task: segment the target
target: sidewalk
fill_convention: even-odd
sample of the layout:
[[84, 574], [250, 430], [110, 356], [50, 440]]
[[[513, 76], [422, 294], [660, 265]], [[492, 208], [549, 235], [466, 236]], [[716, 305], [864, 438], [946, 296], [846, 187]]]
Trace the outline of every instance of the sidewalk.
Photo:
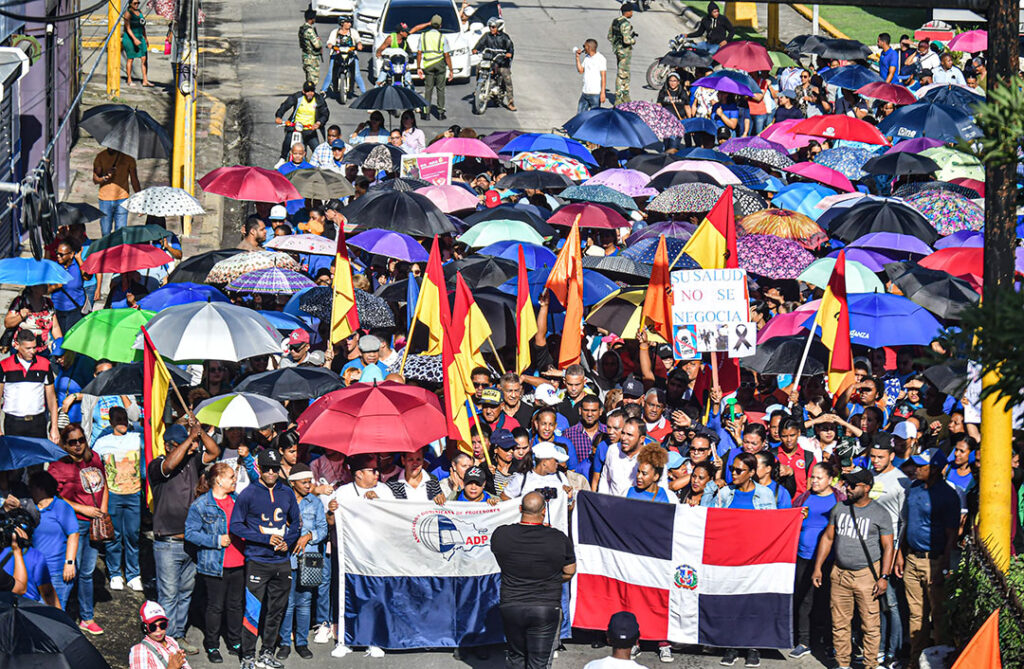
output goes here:
[[[811, 23], [793, 9], [790, 5], [780, 4], [780, 41], [784, 44], [791, 40], [798, 35], [811, 33]], [[704, 15], [703, 10], [698, 11], [681, 0], [669, 0], [670, 5], [675, 8], [689, 25], [690, 30], [694, 29]], [[767, 35], [767, 3], [757, 3], [758, 31], [763, 35]]]

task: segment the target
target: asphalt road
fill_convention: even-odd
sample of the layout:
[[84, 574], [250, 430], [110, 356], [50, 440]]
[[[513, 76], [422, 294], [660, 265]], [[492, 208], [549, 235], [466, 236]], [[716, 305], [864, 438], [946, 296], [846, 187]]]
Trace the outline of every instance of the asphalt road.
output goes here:
[[[503, 129], [547, 131], [560, 126], [575, 114], [582, 79], [575, 69], [572, 48], [591, 36], [599, 41], [599, 49], [609, 61], [608, 84], [614, 90], [615, 60], [606, 38], [611, 20], [618, 15], [619, 4], [613, 0], [510, 0], [501, 2], [507, 31], [517, 45], [513, 73], [517, 113], [493, 106], [482, 116], [474, 116], [469, 106], [473, 83], [448, 85], [448, 120], [420, 122], [428, 141], [452, 123], [474, 128], [480, 135]], [[239, 83], [247, 101], [251, 129], [248, 135], [251, 164], [270, 167], [277, 161], [283, 131], [274, 125], [274, 111], [285, 96], [301, 88], [302, 74], [297, 35], [304, 3], [242, 0], [238, 3], [243, 19], [239, 31], [223, 26], [236, 46]], [[666, 51], [668, 40], [685, 27], [667, 0], [658, 0], [650, 11], [635, 14], [633, 21], [640, 38], [632, 59], [632, 98], [653, 100], [657, 92], [643, 89], [647, 66]], [[368, 113], [351, 110], [330, 99], [331, 123], [340, 123], [345, 137]], [[324, 41], [334, 24], [324, 21], [316, 26]], [[359, 52], [365, 79], [367, 52]]]

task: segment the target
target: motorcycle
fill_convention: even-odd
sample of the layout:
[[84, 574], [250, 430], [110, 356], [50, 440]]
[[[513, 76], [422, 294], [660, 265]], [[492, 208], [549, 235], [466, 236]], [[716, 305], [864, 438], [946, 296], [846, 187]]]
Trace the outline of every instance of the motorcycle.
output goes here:
[[383, 50], [382, 55], [382, 68], [385, 75], [385, 85], [406, 85], [406, 74], [408, 70], [408, 54], [405, 50], [396, 48], [388, 48]]
[[681, 54], [685, 55], [689, 50], [697, 54], [705, 55], [703, 51], [697, 50], [685, 34], [678, 34], [669, 41], [669, 51], [663, 56], [656, 59], [648, 68], [646, 74], [646, 81], [649, 88], [659, 90], [664, 84], [669, 74], [678, 67], [697, 66], [697, 62], [682, 65], [672, 62], [674, 57], [679, 57]]
[[358, 66], [358, 62], [355, 46], [330, 46], [332, 52], [331, 56], [332, 70], [332, 87], [340, 104], [346, 104], [349, 99], [357, 96], [356, 89], [355, 70]]
[[504, 59], [505, 52], [499, 49], [485, 48], [481, 54], [481, 61], [477, 67], [477, 81], [473, 96], [472, 107], [473, 113], [477, 115], [484, 114], [491, 100], [495, 100], [499, 105], [504, 98], [506, 92], [505, 87], [500, 71], [500, 66]]

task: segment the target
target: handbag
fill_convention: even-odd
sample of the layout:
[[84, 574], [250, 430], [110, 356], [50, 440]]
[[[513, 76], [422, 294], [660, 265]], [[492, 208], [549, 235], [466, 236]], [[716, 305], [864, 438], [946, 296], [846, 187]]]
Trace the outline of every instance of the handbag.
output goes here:
[[324, 558], [321, 553], [313, 551], [307, 551], [298, 557], [299, 585], [303, 587], [316, 587], [322, 584], [323, 580], [323, 566]]
[[[855, 504], [850, 503], [850, 513], [854, 524], [854, 528], [867, 561], [871, 573], [876, 583], [880, 577], [876, 571], [865, 540], [860, 531], [854, 509]], [[887, 596], [876, 597], [880, 607], [880, 613], [888, 613], [891, 607], [887, 600]]]
[[[100, 516], [91, 519], [90, 528], [90, 540], [94, 542], [106, 542], [115, 539], [115, 531], [111, 516], [107, 513], [103, 512]], [[91, 493], [96, 509], [100, 505], [96, 502], [95, 493]]]

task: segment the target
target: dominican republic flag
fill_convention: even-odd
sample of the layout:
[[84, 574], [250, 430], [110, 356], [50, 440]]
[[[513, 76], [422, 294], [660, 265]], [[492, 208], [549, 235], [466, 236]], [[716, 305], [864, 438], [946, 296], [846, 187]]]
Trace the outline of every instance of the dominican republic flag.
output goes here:
[[642, 639], [724, 647], [787, 648], [792, 645], [792, 601], [798, 540], [802, 518], [800, 509], [768, 511], [717, 509], [641, 501], [585, 492], [579, 493], [572, 523], [578, 571], [572, 583], [572, 626], [604, 631], [612, 614], [625, 609], [637, 615]]

